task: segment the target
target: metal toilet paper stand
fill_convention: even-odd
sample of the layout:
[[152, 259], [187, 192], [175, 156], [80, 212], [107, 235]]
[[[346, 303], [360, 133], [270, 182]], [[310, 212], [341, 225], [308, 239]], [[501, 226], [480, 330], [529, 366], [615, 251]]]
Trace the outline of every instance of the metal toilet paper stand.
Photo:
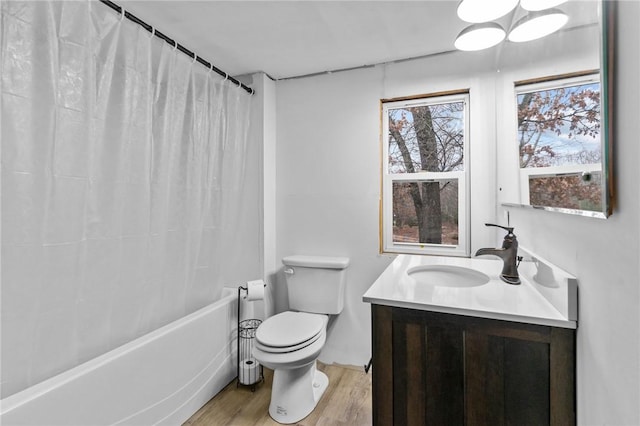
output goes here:
[[257, 362], [253, 356], [253, 349], [256, 331], [262, 321], [258, 319], [249, 319], [241, 320], [241, 308], [242, 292], [247, 293], [247, 287], [238, 286], [238, 309], [237, 348], [237, 385], [250, 386], [252, 391], [255, 391], [256, 384], [264, 379], [263, 372], [263, 367]]

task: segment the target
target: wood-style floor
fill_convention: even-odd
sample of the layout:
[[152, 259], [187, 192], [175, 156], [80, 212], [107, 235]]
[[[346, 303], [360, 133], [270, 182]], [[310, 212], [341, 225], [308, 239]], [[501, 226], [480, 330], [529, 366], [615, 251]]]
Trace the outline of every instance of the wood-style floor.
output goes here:
[[[329, 376], [329, 385], [314, 411], [308, 416], [295, 424], [302, 426], [367, 426], [372, 424], [371, 375], [365, 373], [363, 368], [318, 364], [317, 368]], [[264, 372], [265, 380], [257, 385], [254, 393], [250, 387], [236, 386], [236, 380], [232, 382], [189, 419], [183, 426], [253, 426], [278, 425], [268, 414], [273, 373], [265, 367]]]

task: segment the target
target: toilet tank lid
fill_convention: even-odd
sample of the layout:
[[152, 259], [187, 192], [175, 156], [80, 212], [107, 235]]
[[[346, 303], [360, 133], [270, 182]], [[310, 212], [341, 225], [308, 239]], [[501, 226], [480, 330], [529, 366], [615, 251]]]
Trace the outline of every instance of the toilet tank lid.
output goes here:
[[314, 268], [341, 269], [344, 269], [348, 267], [350, 259], [346, 257], [318, 256], [302, 255], [293, 255], [282, 258], [282, 263], [287, 266], [292, 266]]

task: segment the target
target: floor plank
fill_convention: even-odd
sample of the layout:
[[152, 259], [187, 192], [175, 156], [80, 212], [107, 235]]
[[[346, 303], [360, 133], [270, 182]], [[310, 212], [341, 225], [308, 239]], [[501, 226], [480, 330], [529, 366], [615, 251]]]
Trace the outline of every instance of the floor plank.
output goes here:
[[[329, 376], [329, 386], [313, 412], [307, 417], [295, 424], [301, 426], [363, 426], [372, 424], [371, 379], [371, 375], [364, 372], [362, 368], [334, 365], [325, 365], [318, 362], [317, 368]], [[183, 426], [271, 426], [278, 425], [268, 414], [273, 374], [271, 370], [264, 368], [265, 381], [257, 385], [253, 393], [250, 387], [237, 386], [235, 380], [228, 385], [217, 395], [185, 422]]]

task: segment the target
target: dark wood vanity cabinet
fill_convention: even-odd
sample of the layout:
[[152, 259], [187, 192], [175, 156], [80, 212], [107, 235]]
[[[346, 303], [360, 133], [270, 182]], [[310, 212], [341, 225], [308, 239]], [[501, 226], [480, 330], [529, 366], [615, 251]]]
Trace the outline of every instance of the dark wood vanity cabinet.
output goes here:
[[552, 425], [565, 426], [575, 424], [575, 330], [569, 329], [392, 307], [372, 304], [373, 390], [373, 424], [378, 426], [445, 425]]

